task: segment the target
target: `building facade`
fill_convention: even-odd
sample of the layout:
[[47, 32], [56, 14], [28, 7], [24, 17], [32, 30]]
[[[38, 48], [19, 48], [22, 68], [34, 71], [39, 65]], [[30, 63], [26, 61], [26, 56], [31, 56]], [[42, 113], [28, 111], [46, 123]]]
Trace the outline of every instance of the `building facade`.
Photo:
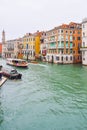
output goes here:
[[[80, 50], [81, 42], [81, 27], [80, 29], [81, 25], [80, 24], [74, 23], [73, 22], [68, 25], [64, 24], [60, 26], [56, 27], [55, 28], [51, 30], [46, 32], [46, 36], [44, 41], [45, 41], [46, 46], [47, 50], [47, 54], [46, 59], [48, 62], [52, 62], [61, 64], [76, 63], [81, 62], [81, 54]], [[74, 44], [74, 48], [73, 46]]]
[[16, 47], [16, 51], [14, 48], [14, 52], [16, 52], [15, 56], [17, 54], [16, 58], [17, 57], [19, 59], [23, 59], [23, 38], [19, 38], [18, 40], [17, 38]]
[[85, 18], [84, 20], [83, 18], [82, 25], [82, 45], [81, 49], [82, 53], [82, 63], [83, 65], [87, 65], [87, 18]]
[[82, 25], [78, 23], [74, 23], [72, 21], [69, 25], [69, 29], [70, 27], [73, 31], [73, 63], [81, 63], [82, 61], [82, 57], [81, 53], [80, 48], [82, 44]]
[[18, 38], [20, 39], [9, 40], [5, 42], [6, 49], [4, 53], [4, 58], [22, 58], [22, 49], [21, 51], [22, 47], [21, 49], [20, 46], [22, 43], [22, 38]]
[[25, 36], [24, 34], [23, 41], [23, 58], [29, 60], [27, 59], [31, 60], [34, 60], [35, 58], [35, 36], [33, 34], [29, 33], [28, 32]]
[[42, 61], [46, 61], [46, 55], [47, 51], [46, 44], [45, 40], [46, 32], [42, 32], [42, 34], [40, 40], [40, 49], [41, 59]]
[[27, 33], [23, 38], [23, 56], [24, 54], [23, 58], [29, 60], [34, 60], [39, 57], [40, 51], [40, 42], [41, 32], [37, 32], [33, 34], [29, 33]]
[[35, 59], [39, 59], [41, 55], [41, 49], [40, 51], [41, 41], [41, 37], [43, 33], [43, 32], [36, 31], [38, 32], [34, 33], [35, 39]]

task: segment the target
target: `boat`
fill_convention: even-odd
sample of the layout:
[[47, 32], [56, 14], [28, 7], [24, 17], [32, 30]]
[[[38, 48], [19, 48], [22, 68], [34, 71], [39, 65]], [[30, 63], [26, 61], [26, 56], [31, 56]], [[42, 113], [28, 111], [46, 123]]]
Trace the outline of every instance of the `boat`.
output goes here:
[[38, 64], [38, 62], [36, 61], [31, 61], [28, 63]]
[[6, 64], [13, 66], [20, 67], [28, 67], [28, 62], [26, 60], [20, 59], [16, 59], [8, 58], [6, 62]]
[[2, 76], [4, 76], [10, 79], [21, 79], [22, 75], [23, 74], [18, 73], [16, 69], [3, 68], [2, 68], [1, 72], [2, 70]]

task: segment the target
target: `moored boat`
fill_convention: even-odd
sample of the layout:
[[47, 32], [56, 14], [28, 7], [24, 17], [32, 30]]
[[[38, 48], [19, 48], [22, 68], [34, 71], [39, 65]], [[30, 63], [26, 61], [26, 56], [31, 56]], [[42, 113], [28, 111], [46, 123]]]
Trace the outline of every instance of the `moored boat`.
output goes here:
[[39, 63], [36, 61], [30, 61], [30, 63], [37, 64]]
[[21, 79], [22, 75], [23, 74], [18, 73], [16, 69], [10, 69], [2, 68], [2, 75], [10, 79]]
[[28, 62], [26, 60], [20, 59], [16, 59], [8, 58], [6, 62], [6, 64], [18, 67], [28, 67]]

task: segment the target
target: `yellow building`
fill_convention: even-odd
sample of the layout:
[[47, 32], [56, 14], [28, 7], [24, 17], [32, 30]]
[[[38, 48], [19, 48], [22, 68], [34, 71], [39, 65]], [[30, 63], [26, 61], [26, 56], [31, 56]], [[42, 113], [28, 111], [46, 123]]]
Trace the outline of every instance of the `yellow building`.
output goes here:
[[24, 57], [22, 58], [29, 60], [27, 59], [34, 60], [35, 58], [35, 38], [33, 34], [29, 33], [27, 33], [23, 38], [23, 51]]
[[29, 33], [27, 33], [23, 38], [23, 58], [29, 60], [35, 60], [35, 58], [38, 58], [40, 53], [40, 39], [41, 33], [39, 32], [37, 32], [33, 34]]

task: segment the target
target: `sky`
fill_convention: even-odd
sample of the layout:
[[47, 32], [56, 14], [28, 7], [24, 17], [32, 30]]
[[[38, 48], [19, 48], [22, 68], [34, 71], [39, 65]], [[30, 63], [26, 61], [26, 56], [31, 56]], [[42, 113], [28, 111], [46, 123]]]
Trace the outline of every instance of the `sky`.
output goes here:
[[73, 21], [74, 22], [76, 22], [81, 23], [83, 18], [87, 17], [87, 0], [0, 0], [0, 42], [2, 38], [2, 31], [4, 28], [6, 36], [6, 40], [9, 40], [17, 38], [22, 37], [27, 33], [33, 33], [37, 31], [37, 30], [42, 31], [46, 31], [51, 29], [64, 23], [68, 24], [69, 23]]

